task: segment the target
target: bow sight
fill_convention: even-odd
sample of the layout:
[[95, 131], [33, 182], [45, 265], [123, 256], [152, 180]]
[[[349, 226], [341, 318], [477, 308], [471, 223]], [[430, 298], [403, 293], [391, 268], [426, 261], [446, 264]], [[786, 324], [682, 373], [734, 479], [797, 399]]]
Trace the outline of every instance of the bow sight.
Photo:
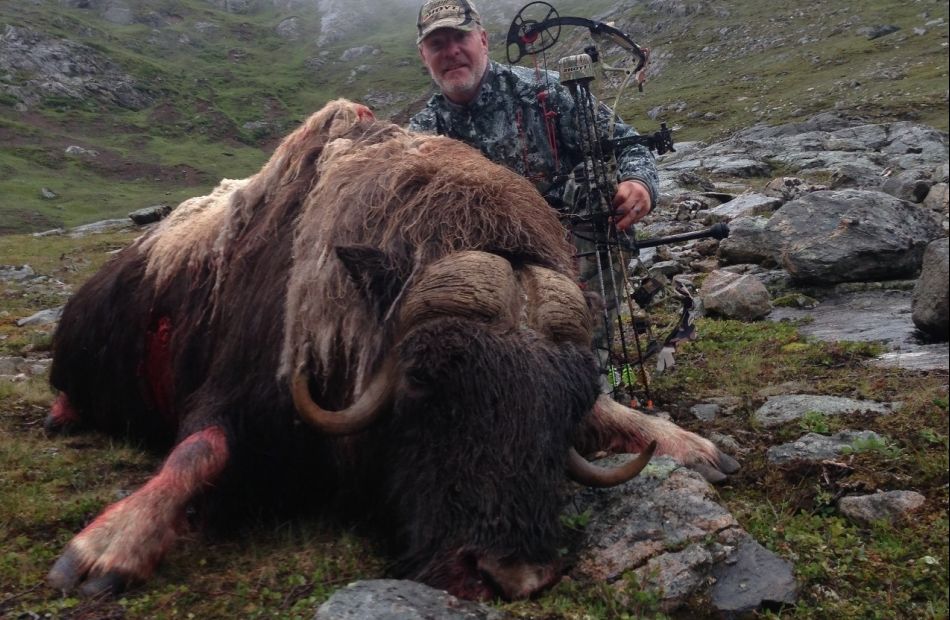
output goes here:
[[[647, 403], [652, 400], [644, 360], [659, 353], [658, 369], [672, 365], [672, 350], [677, 341], [694, 337], [693, 321], [699, 310], [684, 282], [676, 281], [671, 285], [646, 270], [641, 261], [632, 261], [624, 253], [637, 257], [641, 248], [706, 237], [721, 239], [728, 235], [728, 227], [720, 224], [704, 230], [672, 236], [638, 239], [635, 234], [619, 231], [614, 226], [611, 202], [617, 190], [617, 153], [632, 146], [642, 146], [661, 155], [675, 150], [671, 131], [664, 122], [653, 134], [614, 136], [617, 115], [612, 111], [606, 132], [598, 122], [598, 102], [589, 89], [599, 73], [623, 75], [611, 110], [615, 111], [630, 80], [635, 78], [641, 92], [650, 52], [612, 25], [580, 17], [562, 16], [549, 3], [537, 1], [525, 5], [513, 19], [506, 37], [507, 59], [513, 65], [528, 55], [536, 60], [560, 40], [562, 25], [587, 28], [595, 43], [604, 42], [617, 45], [629, 55], [627, 67], [613, 66], [603, 61], [601, 51], [594, 45], [585, 47], [583, 53], [562, 57], [558, 64], [559, 82], [567, 88], [575, 104], [573, 121], [580, 137], [583, 158], [570, 174], [553, 180], [575, 186], [571, 203], [562, 205], [562, 218], [572, 234], [592, 251], [579, 251], [578, 257], [592, 259], [596, 266], [596, 284], [606, 304], [603, 312], [604, 332], [610, 336], [613, 322], [609, 308], [617, 310], [626, 304], [628, 315], [624, 319], [618, 311], [616, 321], [619, 350], [610, 343], [606, 370], [616, 397], [624, 389], [635, 403], [631, 377], [631, 362], [638, 365]], [[682, 309], [669, 334], [662, 341], [653, 337], [650, 317], [645, 314], [648, 307], [663, 297], [680, 302]], [[630, 338], [636, 344], [636, 357], [627, 349]], [[640, 337], [646, 337], [647, 347], [641, 346]], [[619, 278], [614, 266], [620, 269]]]

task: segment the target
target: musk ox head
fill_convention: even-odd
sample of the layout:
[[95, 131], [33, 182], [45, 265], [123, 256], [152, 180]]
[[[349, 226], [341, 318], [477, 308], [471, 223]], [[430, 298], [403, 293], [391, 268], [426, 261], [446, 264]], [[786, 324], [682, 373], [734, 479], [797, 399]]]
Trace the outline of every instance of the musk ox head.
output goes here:
[[342, 412], [327, 411], [312, 400], [309, 374], [300, 371], [294, 379], [294, 397], [300, 414], [321, 429], [336, 433], [364, 432], [375, 439], [367, 442], [382, 469], [377, 473], [384, 500], [381, 504], [398, 557], [396, 572], [469, 598], [523, 598], [556, 581], [560, 575], [557, 551], [562, 541], [559, 519], [564, 500], [566, 473], [588, 484], [613, 484], [636, 475], [649, 457], [645, 457], [620, 470], [605, 472], [589, 466], [570, 448], [576, 428], [592, 408], [599, 392], [596, 362], [590, 350], [591, 314], [581, 289], [566, 275], [535, 265], [516, 266], [499, 255], [476, 251], [454, 252], [428, 265], [406, 285], [388, 289], [398, 302], [377, 298], [399, 277], [386, 267], [387, 258], [371, 250], [348, 248], [337, 251], [356, 282], [365, 283], [366, 303], [392, 316], [393, 345], [359, 399]]

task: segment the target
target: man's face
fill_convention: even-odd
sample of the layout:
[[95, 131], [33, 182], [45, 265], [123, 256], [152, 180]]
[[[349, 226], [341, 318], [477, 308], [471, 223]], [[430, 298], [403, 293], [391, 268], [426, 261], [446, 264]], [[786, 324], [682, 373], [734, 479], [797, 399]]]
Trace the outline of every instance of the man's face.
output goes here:
[[441, 28], [429, 34], [419, 45], [420, 55], [430, 74], [445, 96], [455, 103], [464, 104], [470, 102], [477, 94], [479, 85], [488, 63], [488, 47], [486, 31], [479, 29], [467, 32], [450, 28]]

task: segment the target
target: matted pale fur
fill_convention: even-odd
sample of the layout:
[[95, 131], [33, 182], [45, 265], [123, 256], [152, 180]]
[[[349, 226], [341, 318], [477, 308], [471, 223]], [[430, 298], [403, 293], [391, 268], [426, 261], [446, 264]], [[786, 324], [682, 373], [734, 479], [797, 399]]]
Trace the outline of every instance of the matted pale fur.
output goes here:
[[140, 249], [148, 254], [145, 275], [154, 280], [158, 288], [163, 288], [171, 277], [182, 270], [190, 270], [197, 267], [201, 260], [213, 253], [215, 241], [224, 228], [235, 192], [243, 188], [249, 183], [249, 179], [232, 180], [224, 179], [208, 195], [189, 199], [181, 203], [152, 233], [141, 240]]

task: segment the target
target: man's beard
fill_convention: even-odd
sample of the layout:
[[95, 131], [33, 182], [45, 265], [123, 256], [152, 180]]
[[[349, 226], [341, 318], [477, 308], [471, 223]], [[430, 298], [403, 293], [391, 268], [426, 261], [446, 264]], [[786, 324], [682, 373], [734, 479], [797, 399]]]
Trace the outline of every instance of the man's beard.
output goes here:
[[462, 80], [454, 79], [444, 79], [434, 78], [441, 91], [450, 98], [467, 98], [476, 94], [487, 68], [487, 59], [471, 65], [468, 77]]

